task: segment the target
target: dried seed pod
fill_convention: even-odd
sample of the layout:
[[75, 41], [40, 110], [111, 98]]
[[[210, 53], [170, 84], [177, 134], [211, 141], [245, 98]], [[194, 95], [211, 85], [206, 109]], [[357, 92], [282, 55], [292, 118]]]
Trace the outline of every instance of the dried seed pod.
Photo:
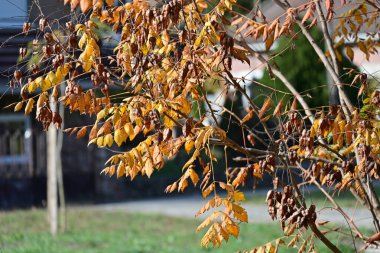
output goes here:
[[48, 105], [49, 104], [45, 102], [45, 104], [41, 107], [37, 107], [36, 117], [37, 121], [41, 122], [45, 131], [47, 130], [51, 123], [53, 118], [52, 112], [49, 107]]
[[39, 70], [39, 69], [38, 65], [34, 64], [32, 64], [31, 67], [32, 74], [34, 75], [38, 74]]
[[45, 44], [42, 48], [43, 56], [45, 58], [49, 58], [52, 54], [52, 50], [50, 46], [46, 45]]
[[48, 23], [46, 19], [45, 18], [41, 18], [39, 21], [39, 27], [40, 31], [44, 31]]
[[277, 177], [276, 176], [273, 180], [273, 186], [275, 190], [277, 190], [279, 181], [279, 178]]
[[47, 43], [54, 43], [55, 41], [52, 34], [48, 32], [44, 34], [44, 39], [45, 39]]
[[14, 73], [14, 78], [16, 81], [16, 83], [17, 81], [20, 85], [22, 80], [22, 76], [23, 76], [21, 71], [20, 70], [16, 70]]
[[164, 128], [163, 135], [163, 141], [166, 142], [170, 140], [172, 136], [172, 130], [170, 128], [166, 128], [165, 130]]
[[23, 47], [19, 49], [19, 54], [21, 58], [25, 58], [25, 57], [27, 53], [27, 48], [25, 47]]
[[77, 48], [78, 44], [77, 37], [76, 38], [75, 34], [71, 34], [69, 37], [68, 42], [68, 48], [74, 49]]
[[33, 49], [36, 50], [38, 49], [39, 43], [38, 39], [34, 39], [32, 43], [33, 45]]
[[75, 31], [75, 27], [71, 21], [67, 21], [65, 25], [67, 30], [71, 33]]
[[256, 142], [255, 143], [255, 139], [253, 135], [251, 134], [247, 136], [248, 141], [250, 142], [252, 146], [254, 146]]
[[267, 193], [266, 200], [267, 203], [268, 201], [268, 200], [272, 199], [275, 193], [273, 190], [269, 190]]
[[185, 137], [188, 137], [186, 136], [190, 135], [192, 129], [194, 125], [194, 121], [192, 117], [188, 118], [182, 128], [182, 132]]
[[61, 128], [62, 123], [62, 119], [58, 112], [54, 112], [53, 115], [53, 120], [52, 118], [53, 123], [56, 127], [57, 129]]
[[31, 23], [27, 22], [26, 21], [23, 25], [22, 32], [26, 34], [24, 35], [27, 35], [31, 28]]
[[365, 73], [361, 73], [360, 76], [360, 80], [362, 84], [366, 84], [367, 82], [367, 74]]

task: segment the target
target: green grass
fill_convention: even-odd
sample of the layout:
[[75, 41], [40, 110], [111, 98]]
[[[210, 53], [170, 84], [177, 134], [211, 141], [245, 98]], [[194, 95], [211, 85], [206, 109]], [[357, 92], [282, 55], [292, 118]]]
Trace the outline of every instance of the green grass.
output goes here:
[[[0, 213], [0, 253], [99, 253], [115, 253], [128, 252], [132, 253], [167, 252], [234, 252], [258, 246], [283, 235], [278, 224], [242, 224], [239, 239], [231, 238], [227, 244], [223, 243], [219, 249], [200, 248], [199, 243], [204, 231], [198, 233], [194, 232], [200, 221], [193, 219], [184, 219], [174, 218], [156, 215], [131, 214], [119, 212], [104, 212], [75, 208], [71, 208], [68, 213], [68, 231], [55, 237], [50, 236], [47, 229], [46, 214], [43, 210], [17, 211]], [[353, 252], [353, 249], [346, 245], [341, 245], [349, 242], [349, 238], [344, 239], [336, 236], [332, 240], [345, 252]], [[330, 252], [318, 243], [318, 252]], [[281, 252], [297, 252], [297, 250], [284, 248]]]
[[[318, 208], [327, 207], [333, 207], [333, 205], [326, 197], [322, 192], [315, 188], [310, 190], [306, 187], [301, 190], [306, 200], [307, 204], [315, 204]], [[342, 191], [340, 192], [332, 190], [326, 189], [326, 190], [334, 199], [341, 207], [348, 208], [360, 208], [361, 206], [357, 199], [353, 196], [349, 190]], [[261, 192], [256, 194], [257, 193], [250, 194], [247, 198], [248, 202], [260, 204], [265, 205], [266, 194]], [[376, 194], [380, 194], [380, 186], [376, 184], [375, 188]]]
[[[193, 219], [184, 219], [174, 218], [156, 215], [131, 214], [119, 212], [104, 212], [71, 208], [68, 213], [68, 231], [55, 237], [50, 236], [47, 229], [46, 214], [43, 210], [19, 211], [0, 213], [0, 253], [64, 253], [68, 252], [83, 253], [90, 253], [105, 252], [109, 253], [128, 252], [134, 253], [153, 252], [233, 252], [258, 246], [283, 235], [278, 224], [242, 224], [240, 239], [231, 238], [227, 244], [223, 243], [220, 248], [202, 248], [198, 245], [203, 234], [193, 232], [200, 221]], [[341, 243], [347, 243], [348, 239], [336, 237], [332, 240], [336, 243], [340, 242], [340, 246], [343, 252], [353, 252], [352, 248]], [[318, 252], [330, 252], [318, 243]], [[297, 249], [285, 249], [281, 252], [297, 252]]]

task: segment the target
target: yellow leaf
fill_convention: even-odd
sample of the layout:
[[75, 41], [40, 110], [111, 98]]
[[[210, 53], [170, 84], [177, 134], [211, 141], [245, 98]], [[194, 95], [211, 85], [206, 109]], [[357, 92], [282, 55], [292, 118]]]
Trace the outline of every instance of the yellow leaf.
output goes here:
[[106, 146], [111, 147], [113, 143], [113, 139], [112, 134], [107, 134], [104, 138], [103, 145]]
[[60, 66], [59, 66], [56, 72], [56, 82], [57, 84], [62, 82], [64, 77], [65, 77], [65, 73], [63, 72], [63, 68]]
[[34, 81], [31, 82], [27, 84], [28, 91], [29, 93], [33, 93], [38, 87], [37, 83]]
[[204, 36], [205, 35], [204, 28], [203, 29], [197, 38], [194, 44], [194, 49], [197, 49], [201, 43]]
[[197, 228], [196, 231], [198, 232], [204, 228], [210, 225], [214, 219], [215, 219], [221, 214], [217, 212], [213, 212], [210, 216], [205, 219]]
[[85, 33], [84, 32], [81, 38], [78, 43], [79, 48], [82, 49], [83, 49], [85, 42], [86, 44], [87, 38], [87, 34]]
[[189, 172], [191, 180], [193, 183], [195, 187], [196, 185], [199, 180], [198, 174], [192, 169], [188, 169], [188, 174]]
[[224, 2], [226, 6], [229, 10], [232, 10], [232, 4], [229, 0], [225, 0]]
[[192, 156], [186, 163], [183, 167], [182, 170], [183, 171], [192, 164], [195, 160], [200, 154], [200, 152], [197, 148], [197, 151], [196, 149]]
[[185, 142], [185, 150], [189, 155], [190, 153], [190, 152], [194, 146], [194, 142], [193, 140], [189, 140]]
[[267, 243], [266, 246], [266, 251], [264, 252], [269, 253], [275, 253], [276, 251], [276, 250], [275, 246], [270, 243]]
[[24, 102], [18, 102], [15, 107], [14, 110], [16, 112], [22, 109], [23, 103]]
[[132, 141], [135, 137], [135, 135], [133, 127], [131, 123], [127, 123], [124, 127], [124, 129], [126, 133], [129, 137], [130, 141]]
[[34, 101], [35, 103], [34, 99], [29, 99], [29, 100], [25, 108], [25, 114], [30, 114], [34, 106]]
[[97, 138], [96, 141], [98, 147], [102, 147], [103, 146], [104, 138], [105, 137], [101, 136]]
[[235, 191], [233, 195], [234, 201], [245, 201], [245, 197], [244, 193], [239, 191]]
[[195, 148], [198, 149], [199, 149], [202, 144], [204, 144], [203, 141], [205, 135], [208, 130], [207, 129], [203, 129], [198, 135], [197, 139], [195, 141]]
[[101, 120], [102, 119], [108, 114], [107, 109], [107, 108], [103, 109], [102, 110], [98, 112], [97, 117], [97, 121]]
[[114, 139], [117, 145], [120, 146], [121, 146], [122, 143], [125, 142], [128, 136], [125, 131], [124, 128], [123, 128], [116, 130], [114, 134]]
[[145, 166], [145, 172], [148, 177], [149, 179], [154, 170], [152, 160], [148, 158], [146, 161]]
[[126, 169], [124, 163], [121, 162], [118, 167], [117, 172], [117, 178], [118, 178], [124, 175], [126, 171]]
[[51, 85], [53, 85], [53, 86], [57, 84], [57, 78], [54, 72], [52, 71], [50, 71], [47, 75], [47, 77], [50, 81]]
[[46, 79], [44, 79], [40, 82], [40, 86], [42, 91], [47, 91], [51, 86], [51, 82], [49, 78], [48, 77], [47, 75], [45, 78]]

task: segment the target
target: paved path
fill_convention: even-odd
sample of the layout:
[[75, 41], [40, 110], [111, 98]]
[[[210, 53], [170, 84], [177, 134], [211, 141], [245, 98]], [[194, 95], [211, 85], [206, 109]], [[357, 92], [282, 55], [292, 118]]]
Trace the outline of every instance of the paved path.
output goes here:
[[[206, 201], [199, 196], [172, 196], [170, 197], [157, 199], [133, 201], [120, 203], [103, 204], [92, 206], [92, 208], [108, 211], [119, 211], [134, 212], [160, 214], [177, 217], [183, 217], [194, 218], [194, 216]], [[255, 203], [244, 203], [243, 205], [247, 210], [249, 218], [249, 222], [258, 223], [264, 223], [271, 222], [271, 219], [268, 214], [266, 205], [262, 205]], [[371, 216], [370, 212], [365, 209], [346, 208], [345, 211], [350, 217], [352, 217], [358, 226], [373, 227]], [[346, 222], [340, 213], [334, 210], [326, 209], [318, 213], [318, 220], [327, 220], [332, 221], [335, 223], [340, 223], [347, 224]]]

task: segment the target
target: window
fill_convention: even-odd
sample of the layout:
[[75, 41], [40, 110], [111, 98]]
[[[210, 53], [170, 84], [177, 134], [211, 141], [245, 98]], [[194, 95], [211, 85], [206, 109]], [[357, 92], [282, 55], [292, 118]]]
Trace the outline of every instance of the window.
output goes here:
[[0, 28], [9, 28], [20, 27], [26, 20], [26, 18], [28, 14], [28, 9], [27, 4], [28, 0], [0, 0]]
[[25, 176], [27, 175], [31, 164], [31, 125], [29, 117], [19, 114], [0, 114], [0, 176], [5, 177], [11, 177], [17, 174]]

